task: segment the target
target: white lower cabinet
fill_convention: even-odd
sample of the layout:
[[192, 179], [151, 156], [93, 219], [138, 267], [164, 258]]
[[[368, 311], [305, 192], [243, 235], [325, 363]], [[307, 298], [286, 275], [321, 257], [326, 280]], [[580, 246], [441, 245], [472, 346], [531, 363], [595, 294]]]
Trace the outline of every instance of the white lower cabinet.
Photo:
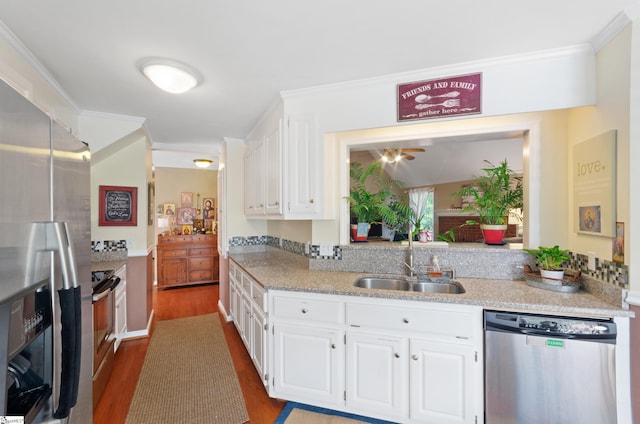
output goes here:
[[118, 349], [120, 344], [126, 335], [127, 331], [127, 313], [126, 309], [127, 305], [126, 298], [126, 264], [116, 271], [115, 275], [121, 279], [120, 283], [116, 286], [115, 295], [115, 310], [114, 319], [115, 335], [114, 352]]
[[265, 306], [266, 291], [241, 270], [237, 264], [231, 261], [230, 266], [229, 292], [230, 298], [230, 313], [236, 328], [252, 360], [257, 371], [266, 386], [269, 380], [268, 369], [269, 340], [267, 336], [268, 332], [268, 315]]
[[474, 306], [382, 299], [269, 290], [269, 296], [273, 376], [269, 390], [270, 397], [302, 402], [401, 423], [466, 424], [483, 424], [482, 309]]
[[405, 338], [388, 335], [369, 334], [351, 331], [347, 331], [346, 338], [346, 406], [355, 412], [365, 415], [376, 413], [386, 416], [401, 417], [407, 418], [408, 396], [407, 372], [408, 368], [408, 350]]
[[324, 405], [335, 405], [342, 400], [341, 386], [342, 377], [340, 373], [344, 354], [341, 331], [335, 329], [285, 324], [278, 324], [274, 326], [273, 342], [274, 372], [272, 388], [276, 397], [304, 402], [320, 402]]
[[410, 417], [420, 422], [444, 424], [453, 424], [474, 423], [476, 412], [474, 406], [475, 369], [482, 366], [475, 362], [475, 350], [473, 346], [416, 339], [410, 339]]

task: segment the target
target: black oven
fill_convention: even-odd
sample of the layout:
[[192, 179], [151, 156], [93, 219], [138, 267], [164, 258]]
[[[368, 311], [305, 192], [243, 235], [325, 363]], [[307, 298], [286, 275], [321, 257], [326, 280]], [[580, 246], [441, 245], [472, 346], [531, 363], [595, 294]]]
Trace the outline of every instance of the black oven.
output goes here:
[[100, 398], [113, 369], [114, 355], [115, 329], [115, 289], [121, 280], [120, 278], [113, 275], [113, 271], [93, 272], [93, 294], [92, 298], [93, 308], [94, 336], [93, 387], [93, 401], [95, 406]]
[[6, 411], [6, 415], [23, 416], [25, 423], [31, 423], [46, 404], [52, 392], [53, 363], [53, 337], [51, 295], [47, 282], [11, 300], [0, 305], [0, 338], [9, 342], [0, 348], [0, 358], [7, 366], [6, 371], [7, 375], [2, 390], [4, 394], [0, 410]]

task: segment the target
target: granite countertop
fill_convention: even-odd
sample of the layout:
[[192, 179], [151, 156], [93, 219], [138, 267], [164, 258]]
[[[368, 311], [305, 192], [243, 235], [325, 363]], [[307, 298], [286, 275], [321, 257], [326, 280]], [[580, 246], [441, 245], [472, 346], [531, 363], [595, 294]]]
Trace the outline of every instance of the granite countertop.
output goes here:
[[123, 266], [127, 264], [127, 259], [121, 259], [117, 260], [97, 261], [91, 262], [91, 272], [106, 271], [116, 270]]
[[474, 305], [489, 309], [497, 309], [596, 316], [614, 316], [633, 317], [633, 313], [620, 305], [609, 304], [594, 295], [581, 290], [576, 293], [561, 293], [530, 287], [523, 281], [494, 280], [467, 278], [455, 278], [463, 286], [466, 292], [461, 294], [424, 293], [360, 288], [353, 286], [355, 280], [364, 275], [375, 275], [370, 273], [315, 270], [309, 269], [309, 259], [275, 248], [268, 248], [263, 251], [239, 253], [231, 253], [230, 257], [267, 289], [283, 290], [406, 300]]

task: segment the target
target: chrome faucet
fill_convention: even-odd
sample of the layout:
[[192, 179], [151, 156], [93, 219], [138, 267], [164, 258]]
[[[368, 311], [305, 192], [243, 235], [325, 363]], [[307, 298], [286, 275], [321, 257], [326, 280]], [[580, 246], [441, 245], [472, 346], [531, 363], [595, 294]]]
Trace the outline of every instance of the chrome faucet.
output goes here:
[[408, 241], [409, 243], [408, 256], [408, 264], [406, 261], [405, 264], [409, 270], [409, 277], [415, 277], [414, 266], [414, 249], [413, 244], [412, 225], [413, 224], [409, 223]]

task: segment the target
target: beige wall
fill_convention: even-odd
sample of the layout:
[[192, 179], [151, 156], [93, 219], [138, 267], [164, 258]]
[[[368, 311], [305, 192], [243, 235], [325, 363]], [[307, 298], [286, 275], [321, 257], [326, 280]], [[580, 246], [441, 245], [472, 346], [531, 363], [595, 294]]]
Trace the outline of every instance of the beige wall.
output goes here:
[[[579, 143], [613, 129], [617, 129], [617, 148], [616, 201], [617, 221], [624, 222], [628, 231], [630, 223], [629, 189], [630, 177], [629, 170], [630, 127], [629, 98], [630, 88], [630, 61], [631, 29], [630, 26], [597, 54], [597, 106], [580, 108], [569, 112], [568, 154], [570, 160], [567, 162], [568, 184], [570, 189], [573, 184], [571, 160], [573, 147]], [[578, 234], [573, 231], [576, 213], [569, 213], [570, 234], [569, 241], [570, 250], [581, 253], [595, 252], [598, 258], [612, 259], [612, 238]], [[569, 189], [568, 196], [569, 211], [572, 211], [573, 193]], [[629, 244], [625, 244], [625, 259], [629, 253]]]
[[172, 168], [155, 168], [155, 200], [156, 206], [166, 203], [172, 203], [179, 207], [181, 202], [180, 196], [182, 192], [189, 192], [193, 193], [193, 199], [194, 207], [196, 207], [197, 197], [198, 192], [200, 195], [200, 203], [199, 207], [202, 208], [202, 203], [204, 198], [215, 198], [217, 203], [217, 170], [211, 170], [192, 169]]

